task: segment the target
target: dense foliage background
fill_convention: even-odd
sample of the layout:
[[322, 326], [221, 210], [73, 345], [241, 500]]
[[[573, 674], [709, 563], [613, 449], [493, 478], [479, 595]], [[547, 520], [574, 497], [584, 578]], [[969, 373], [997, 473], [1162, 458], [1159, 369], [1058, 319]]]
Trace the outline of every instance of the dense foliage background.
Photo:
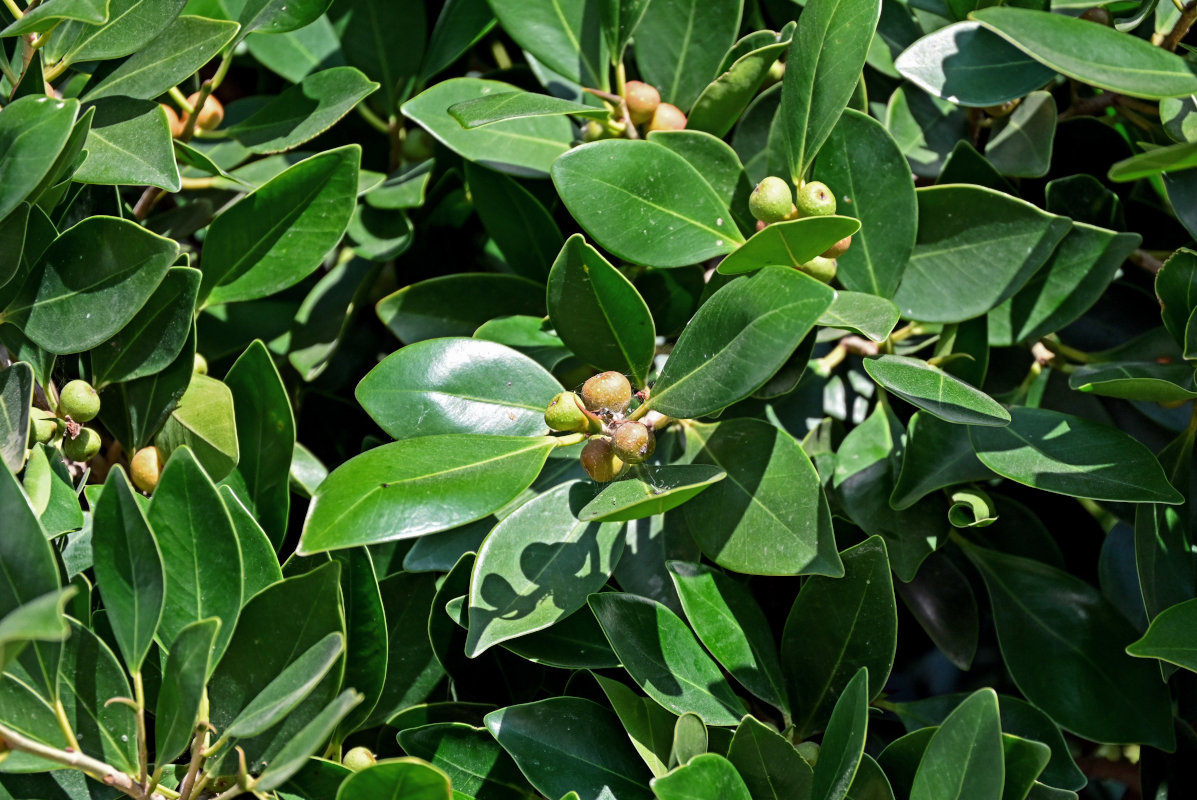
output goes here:
[[[0, 798], [430, 798], [626, 800], [1099, 800], [1197, 797], [1197, 555], [1191, 506], [1197, 387], [1197, 78], [1186, 39], [1197, 2], [1024, 0], [1003, 7], [963, 0], [207, 0], [4, 0], [0, 8], [0, 733]], [[578, 455], [643, 422], [656, 451], [640, 465]], [[574, 408], [571, 394], [600, 371], [627, 376], [632, 403]], [[765, 223], [752, 187], [772, 175], [799, 193]], [[580, 422], [545, 424], [550, 401]], [[798, 209], [820, 183], [835, 201]]]

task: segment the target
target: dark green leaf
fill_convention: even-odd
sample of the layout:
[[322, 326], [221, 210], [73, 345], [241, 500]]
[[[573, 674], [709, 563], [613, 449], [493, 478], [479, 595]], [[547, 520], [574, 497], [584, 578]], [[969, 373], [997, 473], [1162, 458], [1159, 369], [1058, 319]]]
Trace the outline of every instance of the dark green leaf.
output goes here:
[[1001, 800], [1004, 781], [1004, 762], [997, 696], [993, 689], [981, 689], [974, 693], [948, 716], [930, 739], [918, 767], [910, 794], [911, 800]]
[[419, 282], [403, 288], [379, 301], [376, 307], [378, 317], [400, 340], [408, 344], [431, 338], [451, 336], [470, 336], [483, 323], [494, 318], [514, 314], [543, 316], [545, 309], [544, 287], [539, 283], [519, 276], [478, 273], [459, 273]]
[[183, 753], [194, 735], [206, 683], [213, 661], [212, 652], [221, 624], [218, 619], [212, 618], [194, 622], [182, 628], [171, 643], [170, 652], [163, 670], [163, 682], [158, 694], [155, 715], [155, 757], [158, 764], [168, 763]]
[[469, 798], [486, 797], [492, 800], [526, 800], [534, 793], [513, 761], [486, 729], [455, 722], [442, 722], [401, 730], [397, 739], [405, 752], [422, 759], [445, 772], [451, 780], [454, 792]]
[[[267, 791], [283, 784], [293, 775], [317, 752], [340, 722], [362, 699], [362, 695], [352, 689], [346, 689], [292, 736], [286, 742], [271, 759], [267, 768], [262, 771], [254, 785], [260, 790]], [[447, 780], [442, 777], [446, 791], [435, 796], [448, 798]], [[433, 768], [420, 764], [423, 769], [431, 772]]]
[[193, 375], [186, 391], [178, 400], [154, 441], [164, 459], [168, 459], [176, 448], [186, 445], [194, 451], [195, 456], [209, 476], [216, 481], [222, 480], [237, 465], [240, 450], [237, 434], [233, 396], [227, 385], [205, 375]]
[[542, 282], [548, 274], [564, 239], [551, 215], [541, 202], [515, 180], [495, 171], [466, 163], [466, 178], [476, 209], [488, 234], [492, 237], [511, 269], [518, 274]]
[[715, 0], [709, 3], [698, 0], [674, 0], [670, 2], [649, 3], [636, 30], [636, 62], [645, 81], [658, 88], [663, 101], [673, 104], [684, 111], [689, 109], [709, 82], [715, 78], [724, 54], [733, 43], [739, 31], [744, 0]]
[[39, 5], [25, 10], [24, 16], [7, 27], [0, 33], [3, 37], [22, 35], [28, 33], [43, 33], [54, 28], [63, 20], [76, 20], [94, 25], [102, 24], [108, 20], [109, 0], [48, 0]]
[[95, 384], [101, 388], [106, 384], [131, 380], [158, 373], [170, 365], [180, 354], [190, 333], [201, 276], [199, 270], [183, 267], [168, 269], [161, 282], [133, 319], [114, 336], [92, 351], [91, 360]]
[[865, 359], [864, 366], [869, 375], [883, 387], [931, 414], [949, 422], [977, 426], [1003, 426], [1010, 423], [1010, 415], [1004, 407], [985, 393], [941, 369], [932, 366], [922, 359], [893, 355], [884, 355]]
[[965, 109], [925, 93], [912, 86], [901, 86], [891, 95], [886, 108], [885, 125], [907, 158], [913, 172], [919, 177], [936, 178], [940, 175], [941, 169], [962, 138], [967, 136], [967, 113]]
[[95, 103], [95, 116], [85, 143], [85, 158], [73, 175], [72, 180], [82, 183], [111, 185], [146, 184], [176, 193], [181, 186], [179, 172], [175, 160], [169, 124], [165, 112], [156, 102], [120, 97], [108, 97]]
[[1074, 389], [1100, 395], [1140, 401], [1165, 403], [1182, 402], [1197, 398], [1197, 384], [1195, 384], [1193, 366], [1184, 364], [1173, 364], [1112, 362], [1084, 365], [1069, 376], [1069, 386]]
[[1127, 646], [1126, 650], [1129, 655], [1145, 658], [1156, 658], [1185, 668], [1191, 671], [1197, 671], [1197, 649], [1194, 645], [1192, 634], [1197, 616], [1197, 600], [1189, 600], [1167, 608], [1153, 619], [1148, 629], [1141, 638]]
[[770, 41], [741, 55], [709, 84], [702, 91], [694, 103], [687, 121], [687, 129], [707, 132], [721, 137], [726, 135], [767, 78], [771, 67], [789, 46], [792, 38], [792, 28], [788, 26], [779, 33], [765, 32], [769, 37]]
[[399, 101], [410, 95], [428, 41], [426, 12], [422, 4], [404, 5], [401, 26], [390, 16], [394, 7], [383, 0], [336, 0], [329, 12], [333, 37], [346, 61], [382, 85], [382, 95], [372, 100], [388, 116], [394, 114]]
[[0, 459], [13, 474], [20, 471], [25, 462], [28, 443], [30, 439], [30, 411], [33, 393], [34, 377], [33, 371], [28, 364], [19, 361], [0, 370]]
[[328, 671], [341, 657], [344, 647], [344, 635], [339, 632], [331, 632], [296, 657], [281, 670], [238, 714], [223, 732], [229, 736], [241, 738], [259, 735], [278, 722], [298, 705], [316, 686]]
[[1161, 306], [1161, 315], [1164, 325], [1175, 341], [1183, 345], [1185, 341], [1186, 326], [1192, 313], [1197, 307], [1197, 252], [1182, 247], [1166, 260], [1156, 276], [1155, 291]]
[[862, 666], [847, 684], [832, 710], [822, 741], [822, 747], [814, 769], [811, 797], [817, 800], [839, 800], [846, 797], [862, 757], [868, 722], [869, 675], [867, 667]]
[[502, 27], [517, 44], [550, 69], [577, 84], [606, 90], [608, 83], [606, 43], [602, 34], [596, 3], [562, 3], [557, 0], [489, 0], [490, 7]]
[[99, 26], [79, 21], [69, 21], [55, 30], [56, 45], [66, 48], [62, 63], [76, 63], [119, 58], [134, 53], [165, 30], [180, 13], [186, 4], [186, 0], [110, 0], [107, 20]]
[[447, 112], [467, 130], [510, 119], [544, 116], [572, 115], [597, 120], [608, 120], [612, 114], [605, 108], [586, 105], [548, 95], [519, 91], [488, 95], [457, 103], [449, 107]]
[[[5, 177], [3, 187], [0, 191], [0, 221], [6, 217], [39, 187], [55, 166], [59, 155], [70, 139], [79, 108], [77, 100], [56, 100], [43, 96], [26, 96], [7, 104], [0, 113], [0, 171]], [[37, 135], [29, 135], [32, 130]]]
[[754, 800], [788, 800], [811, 797], [812, 769], [785, 737], [749, 715], [745, 716], [737, 728], [728, 752], [728, 758], [744, 780]]
[[[137, 744], [135, 717], [124, 704], [107, 702], [114, 697], [131, 697], [131, 692], [124, 671], [107, 644], [95, 632], [70, 619], [71, 633], [61, 646], [61, 655], [57, 665], [57, 677], [54, 696], [61, 705], [62, 718], [74, 733], [74, 738], [93, 755], [125, 771], [136, 774]], [[110, 617], [115, 626], [116, 616]]]
[[1046, 175], [1051, 164], [1052, 146], [1056, 128], [1057, 112], [1056, 105], [1050, 93], [1042, 90], [1028, 94], [1011, 114], [998, 120], [994, 126], [985, 150], [985, 156], [1002, 175], [1020, 177], [1041, 177]]
[[257, 29], [264, 33], [281, 33], [301, 28], [315, 21], [328, 7], [330, 0], [221, 0], [222, 5], [231, 17], [242, 24], [242, 36]]
[[61, 642], [69, 636], [69, 628], [65, 613], [65, 606], [76, 593], [77, 587], [70, 586], [40, 596], [18, 607], [0, 618], [0, 671], [7, 669], [27, 643], [34, 641]]
[[846, 291], [838, 291], [831, 305], [818, 321], [818, 325], [849, 330], [864, 336], [878, 343], [885, 341], [893, 330], [900, 318], [900, 311], [893, 302], [871, 293]]

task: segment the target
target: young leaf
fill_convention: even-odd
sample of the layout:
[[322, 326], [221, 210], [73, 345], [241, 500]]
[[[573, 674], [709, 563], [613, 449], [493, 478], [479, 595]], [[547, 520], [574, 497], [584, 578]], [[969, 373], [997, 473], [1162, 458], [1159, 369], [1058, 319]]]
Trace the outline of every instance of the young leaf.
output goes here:
[[980, 390], [920, 359], [889, 354], [865, 359], [864, 369], [883, 387], [931, 414], [949, 422], [975, 426], [1003, 426], [1009, 424], [1010, 416], [1004, 407]]
[[824, 734], [819, 758], [814, 769], [811, 797], [826, 800], [842, 800], [846, 797], [862, 757], [868, 722], [868, 668], [862, 666], [848, 683], [834, 706]]
[[751, 800], [751, 796], [745, 783], [728, 759], [716, 753], [705, 753], [696, 756], [665, 776], [654, 779], [651, 784], [654, 792], [660, 800]]
[[172, 641], [168, 658], [163, 669], [163, 679], [155, 709], [155, 757], [158, 763], [167, 763], [182, 754], [189, 744], [194, 734], [208, 676], [213, 665], [212, 650], [222, 623], [217, 618], [208, 618], [191, 623], [184, 627]]
[[664, 513], [688, 501], [723, 479], [726, 474], [717, 467], [693, 464], [647, 466], [642, 468], [642, 474], [612, 482], [579, 511], [579, 520], [628, 521]]
[[1145, 658], [1156, 658], [1197, 672], [1197, 651], [1191, 635], [1197, 616], [1197, 600], [1189, 600], [1167, 608], [1153, 619], [1148, 629], [1141, 638], [1127, 646], [1126, 650], [1129, 655]]

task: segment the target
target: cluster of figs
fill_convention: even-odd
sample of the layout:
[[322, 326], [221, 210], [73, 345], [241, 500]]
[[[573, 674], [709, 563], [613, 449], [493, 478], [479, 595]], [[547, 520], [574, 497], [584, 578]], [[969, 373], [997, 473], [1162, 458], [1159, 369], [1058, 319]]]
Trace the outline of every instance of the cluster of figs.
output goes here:
[[597, 482], [609, 482], [621, 473], [626, 465], [638, 464], [649, 458], [655, 450], [655, 438], [652, 426], [629, 416], [626, 412], [633, 396], [632, 388], [626, 377], [618, 372], [608, 371], [593, 376], [584, 383], [580, 393], [564, 391], [555, 396], [545, 410], [545, 422], [552, 430], [582, 434], [588, 437], [580, 456], [581, 463], [589, 476]]

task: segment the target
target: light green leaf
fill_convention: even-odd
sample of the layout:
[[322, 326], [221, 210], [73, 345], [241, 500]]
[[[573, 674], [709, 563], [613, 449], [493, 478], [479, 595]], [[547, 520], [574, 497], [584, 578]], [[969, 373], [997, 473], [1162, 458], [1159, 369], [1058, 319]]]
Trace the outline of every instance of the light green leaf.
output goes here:
[[456, 103], [448, 108], [448, 113], [466, 129], [473, 129], [505, 120], [530, 117], [572, 115], [595, 120], [608, 120], [612, 114], [605, 108], [586, 105], [548, 95], [517, 91], [492, 94]]
[[864, 360], [865, 371], [880, 385], [927, 412], [947, 421], [965, 425], [1002, 426], [1009, 424], [1011, 416], [1002, 405], [980, 390], [921, 359], [894, 355], [882, 355]]
[[220, 481], [236, 466], [240, 453], [232, 393], [226, 384], [205, 375], [196, 374], [192, 376], [185, 392], [171, 411], [155, 441], [165, 459], [169, 459], [175, 449], [184, 445], [188, 446], [211, 479]]
[[663, 513], [688, 501], [725, 477], [725, 473], [717, 467], [694, 464], [645, 466], [641, 475], [630, 476], [613, 482], [605, 488], [579, 512], [579, 519], [602, 521], [629, 521]]

